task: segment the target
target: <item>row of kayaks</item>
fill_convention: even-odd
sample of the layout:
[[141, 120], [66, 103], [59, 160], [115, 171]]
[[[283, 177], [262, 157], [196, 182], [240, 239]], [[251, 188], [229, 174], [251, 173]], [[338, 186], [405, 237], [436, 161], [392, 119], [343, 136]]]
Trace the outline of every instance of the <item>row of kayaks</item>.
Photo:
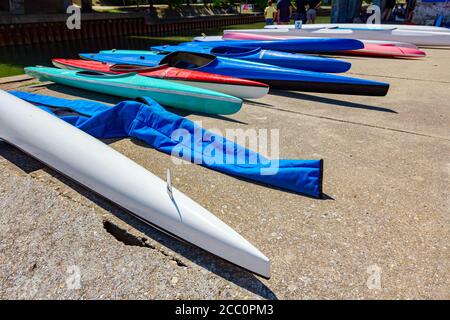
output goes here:
[[[383, 82], [339, 75], [351, 69], [351, 63], [343, 60], [313, 55], [320, 53], [332, 53], [376, 56], [417, 58], [426, 55], [415, 44], [384, 40], [362, 39], [334, 37], [332, 38], [285, 35], [290, 32], [299, 32], [288, 26], [276, 26], [271, 28], [231, 31], [224, 30], [224, 37], [199, 37], [195, 41], [171, 45], [155, 46], [145, 50], [107, 50], [94, 53], [84, 53], [79, 55], [84, 60], [70, 59], [54, 59], [53, 63], [58, 69], [41, 67], [27, 68], [26, 72], [38, 78], [93, 91], [129, 98], [135, 98], [145, 93], [163, 105], [195, 112], [219, 114], [231, 114], [239, 111], [242, 105], [242, 99], [253, 99], [263, 97], [270, 89], [356, 95], [383, 96], [388, 92], [389, 84]], [[410, 29], [390, 26], [377, 27], [334, 25], [304, 26], [309, 33], [318, 30], [361, 30], [374, 32], [398, 30], [427, 33], [433, 32], [446, 36], [447, 32], [439, 29], [420, 27]], [[189, 99], [179, 99], [179, 97], [189, 97]]]
[[[95, 53], [79, 54], [84, 59], [53, 59], [53, 64], [58, 68], [40, 67], [31, 67], [25, 68], [26, 73], [44, 81], [50, 81], [82, 89], [134, 99], [143, 95], [147, 95], [163, 105], [195, 112], [215, 114], [232, 114], [238, 112], [242, 105], [242, 99], [253, 99], [263, 97], [271, 89], [342, 94], [385, 96], [389, 88], [389, 84], [382, 82], [351, 77], [335, 74], [347, 71], [351, 67], [350, 63], [340, 60], [288, 52], [263, 49], [264, 45], [251, 47], [248, 43], [245, 47], [216, 45], [207, 46], [199, 41], [175, 46], [159, 46], [147, 51], [131, 50], [108, 50]], [[349, 42], [339, 40], [341, 47], [353, 48], [359, 43], [353, 40]], [[302, 43], [309, 47], [308, 41], [287, 41], [298, 49]], [[327, 41], [312, 41], [319, 46]], [[273, 42], [266, 42], [266, 46], [275, 46]]]
[[[415, 45], [410, 43], [390, 41], [364, 40], [358, 39], [361, 44], [361, 48], [344, 50], [335, 50], [334, 48], [330, 48], [327, 52], [328, 54], [349, 55], [372, 57], [395, 58], [421, 58], [426, 56], [426, 53]], [[208, 37], [196, 37], [197, 41], [202, 42], [210, 42], [231, 40], [270, 41], [288, 40], [289, 41], [302, 39], [303, 37], [288, 36], [251, 33], [247, 33], [243, 31], [239, 32], [228, 32], [221, 37], [214, 36]], [[226, 41], [227, 45], [231, 43], [230, 41]]]
[[[358, 42], [361, 46], [353, 48], [349, 47], [342, 50], [332, 47], [323, 48], [321, 53], [344, 55], [354, 55], [372, 57], [397, 58], [421, 58], [427, 55], [415, 45], [410, 43], [397, 42], [391, 41], [384, 41], [353, 39], [344, 39], [347, 41], [352, 40]], [[305, 40], [312, 40], [316, 38], [307, 38], [302, 36], [272, 35], [267, 32], [258, 33], [250, 30], [239, 30], [235, 31], [228, 31], [222, 36], [203, 36], [194, 38], [196, 42], [209, 42], [205, 45], [217, 44], [221, 43], [224, 46], [232, 46], [241, 45], [247, 41], [248, 46], [257, 45], [261, 41], [268, 44], [272, 42], [277, 50], [283, 50], [289, 47], [285, 45], [291, 42]], [[343, 39], [333, 39], [336, 40], [345, 40]], [[307, 51], [298, 51], [301, 52], [309, 52]], [[264, 31], [267, 29], [260, 29]]]

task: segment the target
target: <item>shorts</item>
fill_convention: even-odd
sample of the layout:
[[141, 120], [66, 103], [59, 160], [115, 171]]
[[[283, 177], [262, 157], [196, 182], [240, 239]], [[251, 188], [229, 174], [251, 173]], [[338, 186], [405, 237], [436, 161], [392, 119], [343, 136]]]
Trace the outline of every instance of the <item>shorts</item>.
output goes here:
[[265, 18], [266, 25], [273, 25], [273, 19], [268, 19], [270, 18], [266, 19]]
[[306, 14], [307, 16], [307, 20], [315, 20], [316, 16], [316, 10], [314, 9], [308, 9]]

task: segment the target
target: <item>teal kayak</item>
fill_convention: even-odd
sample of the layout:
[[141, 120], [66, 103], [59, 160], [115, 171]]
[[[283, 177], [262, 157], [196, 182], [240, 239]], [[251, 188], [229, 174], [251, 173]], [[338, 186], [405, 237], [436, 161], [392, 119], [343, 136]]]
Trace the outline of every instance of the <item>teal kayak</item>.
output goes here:
[[92, 71], [87, 71], [65, 70], [55, 68], [43, 67], [28, 67], [24, 69], [28, 75], [32, 76], [42, 81], [51, 81], [60, 84], [96, 92], [134, 99], [145, 96], [149, 97], [163, 105], [195, 112], [214, 114], [232, 114], [238, 112], [242, 105], [242, 100], [232, 96], [214, 91], [199, 88], [164, 80], [141, 76], [135, 73], [130, 73], [117, 75], [113, 75]]

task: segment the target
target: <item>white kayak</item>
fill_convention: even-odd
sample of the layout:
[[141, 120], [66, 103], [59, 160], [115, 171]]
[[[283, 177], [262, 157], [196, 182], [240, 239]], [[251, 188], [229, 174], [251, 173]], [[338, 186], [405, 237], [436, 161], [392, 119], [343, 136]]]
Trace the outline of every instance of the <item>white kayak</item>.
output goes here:
[[[432, 26], [417, 25], [387, 24], [372, 24], [334, 23], [329, 23], [327, 24], [303, 24], [301, 29], [309, 29], [336, 28], [357, 28], [362, 29], [366, 28], [373, 29], [393, 29], [417, 31], [440, 32], [445, 32], [449, 33], [450, 29], [448, 28]], [[294, 25], [270, 25], [263, 27], [267, 29], [276, 28], [294, 28]]]
[[223, 222], [197, 203], [171, 186], [169, 178], [167, 183], [115, 150], [100, 141], [58, 118], [0, 89], [0, 138], [63, 174], [122, 207], [140, 219], [171, 235], [190, 243], [239, 266], [266, 278], [270, 277], [270, 260], [245, 239]]
[[305, 28], [300, 29], [279, 27], [277, 26], [273, 28], [234, 30], [225, 30], [224, 34], [231, 32], [238, 33], [244, 33], [275, 36], [302, 37], [340, 38], [358, 39], [382, 41], [404, 42], [414, 44], [418, 46], [450, 46], [450, 33], [446, 32], [427, 31], [392, 28], [386, 28], [382, 29], [372, 28], [313, 28], [309, 29]]
[[[194, 41], [198, 41], [205, 42], [212, 41], [233, 40], [237, 41], [242, 40], [238, 37], [234, 38], [234, 35], [241, 35], [246, 33], [233, 32], [230, 30], [225, 37], [221, 36], [200, 36], [194, 37]], [[410, 43], [391, 41], [369, 40], [357, 39], [365, 44], [369, 44], [390, 45], [399, 47], [417, 49], [416, 45]], [[305, 39], [309, 37], [295, 36], [290, 37], [286, 36], [282, 37], [283, 36], [277, 37], [274, 36], [273, 39], [279, 39], [277, 40], [284, 39]]]

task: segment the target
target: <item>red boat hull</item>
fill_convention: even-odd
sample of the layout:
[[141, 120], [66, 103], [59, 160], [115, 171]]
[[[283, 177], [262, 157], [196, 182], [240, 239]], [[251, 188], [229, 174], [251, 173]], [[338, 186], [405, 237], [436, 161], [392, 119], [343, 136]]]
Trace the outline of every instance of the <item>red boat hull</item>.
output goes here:
[[267, 94], [269, 90], [269, 86], [263, 83], [239, 78], [214, 74], [171, 67], [167, 65], [163, 65], [155, 67], [145, 67], [139, 66], [110, 64], [96, 61], [75, 59], [53, 59], [52, 62], [57, 67], [65, 69], [86, 70], [106, 73], [119, 74], [135, 72], [142, 76], [163, 79], [211, 90], [217, 91], [243, 99], [253, 99], [262, 97]]
[[165, 65], [149, 68], [139, 66], [117, 65], [88, 60], [72, 59], [52, 59], [54, 64], [63, 65], [69, 68], [73, 69], [88, 70], [106, 73], [119, 74], [131, 72], [136, 72], [141, 75], [144, 76], [169, 80], [178, 80], [198, 82], [205, 82], [257, 87], [268, 88], [266, 84], [254, 81], [227, 76], [176, 68]]
[[[345, 51], [340, 51], [336, 52], [337, 54], [354, 55], [374, 57], [399, 58], [419, 58], [427, 56], [424, 51], [417, 49], [398, 46], [387, 43], [385, 44], [380, 43], [380, 44], [369, 43], [362, 41], [364, 44], [364, 49]], [[223, 39], [246, 40], [275, 40], [288, 39], [291, 37], [284, 36], [280, 36], [262, 35], [233, 32], [224, 34]]]

